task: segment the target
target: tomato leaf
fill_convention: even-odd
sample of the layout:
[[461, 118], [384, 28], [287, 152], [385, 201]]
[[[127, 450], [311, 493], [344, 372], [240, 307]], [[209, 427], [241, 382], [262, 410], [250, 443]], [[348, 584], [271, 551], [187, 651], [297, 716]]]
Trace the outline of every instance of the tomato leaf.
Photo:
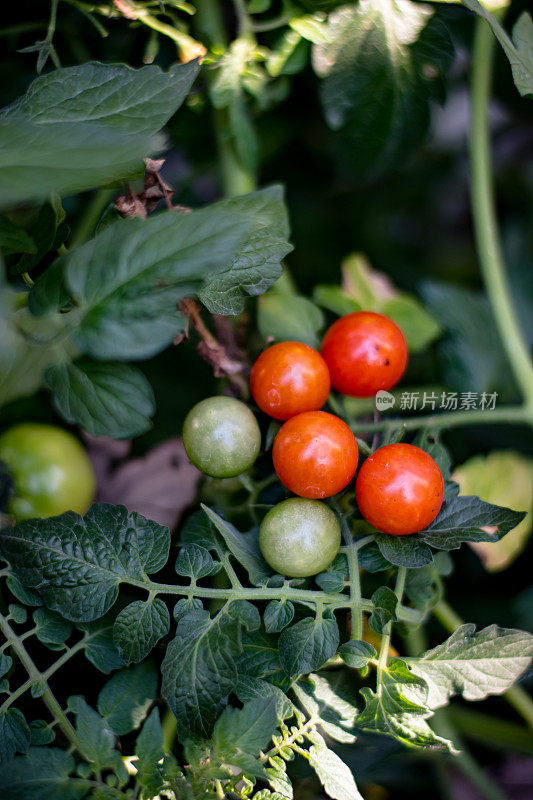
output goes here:
[[68, 422], [79, 425], [91, 435], [122, 439], [137, 436], [147, 431], [151, 426], [150, 417], [155, 413], [155, 401], [153, 391], [149, 383], [140, 370], [124, 364], [100, 363], [85, 359], [69, 364], [60, 364], [50, 367], [45, 374], [45, 380], [54, 394], [54, 403], [59, 412]]
[[202, 509], [222, 536], [228, 548], [232, 554], [246, 569], [252, 584], [262, 583], [271, 575], [272, 571], [262, 556], [260, 551], [257, 531], [251, 531], [246, 534], [240, 533], [233, 525], [222, 518], [202, 503]]
[[476, 633], [474, 624], [465, 624], [456, 630], [446, 641], [417, 658], [409, 659], [410, 670], [425, 680], [429, 688], [427, 702], [431, 710], [445, 705], [454, 694], [461, 694], [466, 700], [480, 700], [492, 694], [498, 695], [509, 689], [529, 667], [533, 658], [533, 636], [523, 631], [500, 628], [494, 624]]
[[327, 122], [335, 130], [340, 130], [346, 138], [351, 159], [359, 173], [366, 175], [382, 172], [423, 141], [429, 125], [429, 98], [442, 95], [443, 77], [453, 51], [448, 32], [432, 20], [433, 10], [407, 0], [389, 1], [377, 5], [369, 0], [364, 0], [355, 6], [343, 6], [330, 13], [326, 27], [327, 42], [313, 47], [313, 62], [315, 70], [322, 79], [321, 98]]
[[23, 713], [18, 709], [11, 706], [0, 713], [0, 764], [9, 761], [17, 752], [22, 753], [26, 753], [30, 745], [30, 730]]
[[73, 512], [67, 512], [59, 517], [25, 521], [11, 529], [2, 531], [0, 544], [16, 576], [25, 586], [38, 587], [47, 605], [71, 621], [89, 621], [101, 617], [114, 603], [117, 597], [119, 584], [130, 579], [144, 581], [147, 575], [162, 568], [168, 559], [170, 535], [167, 529], [135, 513], [129, 514], [123, 506], [111, 506], [103, 503], [93, 505], [84, 518]]
[[170, 628], [170, 616], [166, 605], [159, 597], [145, 601], [135, 601], [126, 606], [117, 616], [113, 630], [113, 637], [122, 658], [127, 662], [140, 662], [150, 653], [160, 639], [168, 633]]
[[285, 629], [281, 634], [279, 641], [279, 656], [281, 664], [287, 675], [292, 676], [308, 673], [318, 669], [324, 665], [328, 659], [335, 655], [339, 642], [339, 630], [334, 617], [329, 618], [325, 616], [319, 619], [308, 617]]
[[182, 65], [176, 65], [167, 73], [152, 65], [137, 70], [121, 65], [108, 65], [92, 62], [78, 66], [55, 70], [34, 80], [25, 95], [0, 113], [0, 205], [10, 205], [46, 196], [53, 192], [63, 195], [85, 190], [129, 176], [142, 165], [141, 158], [155, 149], [153, 135], [160, 130], [186, 97], [198, 70], [198, 60]]
[[178, 721], [178, 731], [188, 737], [192, 734], [205, 737], [209, 736], [222, 708], [222, 702], [235, 688], [238, 676], [235, 659], [242, 649], [240, 637], [240, 623], [227, 608], [212, 618], [206, 610], [192, 610], [179, 620], [174, 639], [169, 643], [161, 669], [163, 678], [162, 693]]
[[79, 779], [71, 780], [69, 776], [74, 772], [75, 762], [72, 755], [57, 748], [30, 747], [27, 756], [19, 756], [0, 768], [0, 794], [4, 800], [19, 800], [22, 796], [27, 800], [78, 800], [88, 792], [91, 784]]
[[97, 709], [115, 734], [122, 735], [139, 728], [157, 694], [158, 680], [158, 674], [154, 664], [149, 661], [117, 672], [104, 686], [98, 696]]

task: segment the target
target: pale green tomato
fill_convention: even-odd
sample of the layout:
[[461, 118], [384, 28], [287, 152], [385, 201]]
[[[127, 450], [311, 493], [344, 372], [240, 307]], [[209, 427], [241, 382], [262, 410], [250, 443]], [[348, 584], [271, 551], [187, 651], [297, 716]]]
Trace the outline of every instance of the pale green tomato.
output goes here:
[[280, 574], [292, 577], [307, 577], [324, 571], [332, 561], [337, 553], [341, 542], [341, 532], [339, 523], [333, 511], [324, 502], [300, 498], [291, 498], [276, 505], [267, 513], [260, 526], [260, 549], [267, 563]]
[[47, 424], [25, 423], [10, 428], [0, 436], [0, 460], [6, 464], [14, 480], [14, 492], [8, 510], [18, 520], [56, 516], [68, 510], [83, 514], [87, 511], [94, 497], [96, 484], [93, 467], [82, 445], [72, 434], [61, 428]]
[[227, 478], [241, 474], [255, 462], [260, 450], [261, 436], [259, 426], [254, 415], [245, 404], [233, 398], [222, 396], [216, 396], [205, 399], [193, 407], [187, 416], [183, 428], [183, 441], [188, 457], [195, 466], [205, 474], [217, 478]]

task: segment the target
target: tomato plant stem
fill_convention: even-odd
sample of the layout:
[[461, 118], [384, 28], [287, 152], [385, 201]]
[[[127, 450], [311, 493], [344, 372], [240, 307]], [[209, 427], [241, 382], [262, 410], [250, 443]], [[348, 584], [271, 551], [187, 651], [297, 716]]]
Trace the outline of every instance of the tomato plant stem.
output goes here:
[[383, 431], [388, 433], [402, 427], [406, 430], [417, 430], [424, 427], [439, 429], [466, 425], [489, 424], [501, 423], [506, 424], [518, 424], [530, 422], [532, 417], [530, 406], [504, 406], [493, 410], [469, 410], [407, 418], [391, 418], [369, 423], [350, 422], [350, 426], [357, 434], [365, 432]]
[[[529, 694], [521, 687], [515, 686], [507, 690], [503, 695], [505, 699], [522, 717], [529, 727], [533, 732], [533, 701]], [[433, 614], [441, 623], [445, 629], [452, 633], [465, 622], [446, 601], [442, 600], [433, 608]]]
[[[66, 737], [79, 750], [79, 743], [75, 730], [47, 684], [47, 678], [72, 655], [74, 650], [81, 649], [82, 640], [66, 654], [59, 659], [55, 664], [44, 673], [40, 672], [17, 635], [4, 617], [0, 614], [0, 628], [26, 670], [30, 680], [24, 684], [24, 692], [27, 688], [26, 683], [33, 685], [41, 681], [44, 681], [44, 691], [42, 695], [42, 699]], [[9, 702], [16, 698], [16, 692], [9, 697]]]
[[533, 368], [527, 344], [520, 328], [517, 314], [512, 302], [510, 288], [506, 275], [497, 222], [490, 150], [490, 136], [488, 110], [492, 79], [492, 67], [495, 41], [490, 28], [484, 19], [477, 19], [475, 27], [472, 62], [470, 145], [469, 149], [471, 180], [471, 203], [476, 244], [481, 270], [500, 336], [514, 375], [531, 417], [533, 417]]

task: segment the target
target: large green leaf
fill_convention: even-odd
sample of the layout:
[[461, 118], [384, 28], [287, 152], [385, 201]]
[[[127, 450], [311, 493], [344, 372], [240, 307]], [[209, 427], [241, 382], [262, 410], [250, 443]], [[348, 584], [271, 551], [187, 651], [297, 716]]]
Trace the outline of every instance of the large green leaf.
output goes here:
[[152, 662], [148, 661], [143, 663], [117, 672], [104, 686], [98, 696], [98, 710], [114, 733], [118, 735], [123, 735], [139, 727], [157, 694], [158, 676], [155, 666]]
[[125, 507], [99, 503], [92, 506], [84, 518], [73, 512], [67, 512], [59, 517], [24, 521], [13, 528], [2, 532], [0, 541], [2, 549], [15, 574], [24, 585], [38, 588], [48, 606], [72, 621], [89, 621], [99, 618], [111, 607], [117, 598], [119, 583], [130, 580], [145, 581], [148, 574], [158, 571], [167, 562], [170, 543], [169, 530], [135, 513], [129, 514]]
[[528, 668], [533, 658], [533, 636], [523, 631], [500, 628], [494, 624], [476, 633], [474, 624], [465, 624], [456, 630], [449, 639], [418, 658], [408, 659], [412, 671], [423, 678], [429, 687], [427, 705], [433, 709], [446, 704], [451, 696], [460, 693], [466, 700], [480, 700], [492, 694], [500, 694], [509, 689]]
[[24, 753], [28, 750], [30, 743], [30, 729], [22, 712], [12, 706], [0, 713], [0, 764], [9, 761], [17, 752]]
[[56, 800], [80, 800], [88, 791], [92, 784], [80, 779], [72, 780], [69, 776], [74, 772], [75, 762], [72, 755], [56, 748], [31, 747], [27, 756], [18, 756], [0, 769], [0, 795], [3, 800]]
[[129, 175], [141, 165], [140, 159], [155, 149], [153, 135], [159, 131], [184, 100], [198, 70], [198, 61], [176, 66], [166, 74], [154, 65], [135, 70], [125, 66], [94, 63], [56, 70], [38, 78], [31, 84], [26, 94], [0, 114], [0, 204], [7, 205], [46, 196], [53, 192], [67, 194], [92, 188]]
[[280, 259], [291, 249], [286, 240], [287, 218], [280, 187], [274, 186], [258, 192], [229, 200], [186, 214], [166, 211], [145, 219], [121, 220], [110, 225], [84, 245], [59, 258], [36, 284], [30, 295], [30, 306], [35, 315], [57, 311], [66, 294], [75, 298], [76, 308], [62, 316], [66, 326], [74, 329], [73, 336], [80, 348], [99, 359], [140, 359], [152, 356], [168, 345], [184, 327], [184, 319], [175, 306], [184, 297], [199, 293], [211, 310], [234, 313], [242, 308], [242, 294], [255, 294], [268, 288], [280, 274]]
[[152, 388], [146, 378], [138, 369], [119, 363], [101, 363], [84, 359], [70, 364], [57, 364], [48, 369], [45, 375], [46, 382], [54, 394], [54, 403], [59, 412], [68, 422], [78, 424], [91, 435], [108, 437], [118, 439], [134, 437], [146, 432], [151, 426], [150, 418], [155, 410], [155, 402]]
[[236, 688], [238, 676], [234, 658], [241, 652], [240, 630], [241, 622], [231, 613], [231, 604], [213, 618], [204, 610], [192, 610], [181, 618], [177, 625], [175, 637], [170, 643], [161, 668], [163, 677], [162, 692], [178, 721], [178, 731], [187, 738], [192, 734], [204, 737], [209, 736], [213, 726], [222, 709], [222, 701]]
[[255, 755], [266, 748], [276, 730], [278, 719], [276, 709], [276, 700], [274, 696], [267, 696], [253, 699], [246, 702], [242, 709], [227, 707], [217, 721], [213, 733], [213, 745], [218, 754], [230, 753], [235, 750]]
[[309, 764], [314, 769], [328, 796], [336, 800], [363, 800], [362, 796], [357, 789], [352, 772], [335, 752], [324, 746], [312, 745], [309, 751]]
[[367, 687], [360, 690], [365, 700], [365, 708], [356, 721], [358, 726], [365, 730], [388, 735], [409, 746], [432, 749], [451, 749], [451, 743], [437, 736], [428, 725], [427, 719], [433, 713], [426, 704], [427, 686], [423, 678], [413, 675], [402, 659], [392, 659], [381, 674], [381, 680], [377, 693]]
[[290, 676], [313, 672], [323, 666], [329, 658], [335, 655], [339, 642], [339, 630], [334, 616], [329, 617], [325, 615], [321, 618], [314, 618], [309, 617], [301, 620], [294, 625], [282, 631], [279, 641], [279, 657], [284, 670]]
[[362, 174], [375, 174], [384, 170], [422, 142], [429, 124], [429, 99], [438, 90], [451, 55], [451, 43], [446, 31], [434, 23], [432, 9], [407, 0], [385, 0], [377, 4], [370, 0], [362, 0], [356, 5], [343, 6], [331, 12], [327, 25], [327, 43], [314, 45], [313, 60], [316, 72], [322, 77], [321, 96], [327, 121], [333, 129], [342, 131], [349, 143], [350, 157]]
[[151, 598], [146, 601], [137, 600], [126, 606], [118, 615], [115, 622], [113, 632], [114, 640], [123, 659], [127, 662], [140, 662], [148, 655], [160, 639], [168, 633], [170, 626], [170, 616], [166, 604], [159, 598]]
[[258, 326], [263, 339], [267, 340], [271, 337], [277, 341], [300, 341], [316, 348], [319, 344], [318, 334], [325, 322], [323, 313], [319, 307], [306, 297], [272, 292], [264, 295], [259, 301], [258, 314]]

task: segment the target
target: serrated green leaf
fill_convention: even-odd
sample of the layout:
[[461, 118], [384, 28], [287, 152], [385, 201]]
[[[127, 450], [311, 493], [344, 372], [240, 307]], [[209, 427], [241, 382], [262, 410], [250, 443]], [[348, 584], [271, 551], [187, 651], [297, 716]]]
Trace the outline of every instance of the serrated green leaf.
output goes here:
[[115, 766], [119, 755], [115, 748], [116, 739], [108, 723], [104, 718], [88, 705], [84, 698], [79, 696], [69, 698], [69, 706], [76, 715], [76, 733], [80, 746], [80, 750], [85, 759], [94, 765], [95, 770], [99, 771], [106, 768], [111, 768]]
[[121, 656], [125, 662], [140, 662], [150, 653], [160, 639], [168, 633], [170, 628], [170, 615], [168, 609], [163, 600], [155, 598], [147, 601], [134, 601], [124, 608], [117, 616], [113, 629], [113, 637]]
[[22, 712], [18, 709], [11, 706], [0, 713], [0, 763], [4, 763], [10, 761], [16, 753], [26, 753], [30, 745], [30, 729]]
[[295, 295], [287, 295], [274, 292], [263, 295], [260, 299], [258, 306], [258, 327], [262, 337], [267, 340], [271, 337], [277, 341], [300, 341], [317, 348], [319, 341], [318, 335], [325, 322], [323, 313], [320, 308], [306, 298]]
[[12, 656], [6, 655], [3, 651], [0, 655], [0, 678], [7, 674], [8, 671], [10, 670], [13, 663]]
[[27, 620], [28, 613], [26, 609], [22, 606], [17, 604], [9, 604], [8, 609], [9, 615], [15, 624], [24, 624]]
[[190, 737], [191, 733], [203, 737], [209, 736], [221, 709], [221, 703], [234, 689], [237, 682], [236, 656], [241, 652], [240, 623], [228, 610], [228, 605], [212, 619], [207, 611], [193, 610], [181, 618], [177, 625], [175, 637], [169, 644], [161, 669], [163, 678], [162, 693], [178, 721], [178, 731]]
[[294, 606], [290, 601], [281, 601], [273, 600], [268, 603], [265, 609], [263, 616], [265, 630], [270, 633], [277, 633], [290, 624], [294, 616], [295, 611]]
[[417, 534], [406, 536], [394, 536], [386, 534], [376, 533], [375, 540], [377, 545], [384, 559], [388, 562], [397, 566], [412, 568], [418, 568], [427, 565], [433, 561], [433, 555], [430, 547], [421, 540]]
[[157, 694], [158, 678], [157, 670], [152, 662], [148, 661], [141, 664], [119, 671], [107, 682], [98, 695], [97, 709], [104, 718], [113, 732], [118, 735], [126, 734], [140, 726]]
[[0, 768], [0, 794], [3, 800], [18, 800], [22, 797], [26, 800], [80, 800], [87, 792], [92, 785], [82, 780], [71, 780], [69, 776], [74, 772], [75, 763], [72, 755], [56, 748], [30, 747], [27, 756], [19, 756]]
[[259, 534], [255, 529], [245, 534], [241, 533], [230, 523], [225, 520], [205, 505], [201, 504], [202, 509], [222, 536], [228, 548], [232, 554], [244, 567], [247, 571], [252, 584], [256, 585], [264, 582], [272, 573], [271, 569], [263, 558], [259, 546]]
[[377, 653], [374, 647], [366, 641], [360, 640], [351, 640], [342, 644], [339, 648], [339, 655], [350, 668], [361, 669], [366, 666], [369, 660], [377, 657]]
[[316, 773], [328, 796], [336, 800], [364, 800], [357, 788], [352, 772], [336, 753], [326, 747], [319, 747], [313, 744], [309, 750], [309, 763]]
[[378, 634], [383, 634], [388, 624], [396, 619], [396, 609], [398, 600], [394, 592], [388, 587], [382, 586], [375, 591], [371, 598], [374, 605], [373, 611], [369, 618], [369, 624]]
[[238, 198], [223, 201], [224, 207], [230, 214], [237, 215], [244, 207], [253, 222], [248, 237], [235, 256], [230, 266], [225, 271], [219, 270], [205, 282], [198, 297], [211, 313], [224, 314], [238, 314], [244, 309], [244, 295], [255, 296], [264, 292], [279, 278], [282, 272], [282, 260], [293, 248], [288, 242], [289, 224], [282, 187], [272, 186], [266, 189]]
[[59, 517], [25, 521], [1, 533], [2, 548], [15, 574], [26, 587], [38, 587], [48, 607], [59, 612], [71, 621], [90, 621], [102, 616], [113, 604], [117, 597], [119, 584], [129, 579], [146, 580], [146, 575], [161, 569], [168, 559], [170, 536], [168, 529], [135, 513], [129, 514], [125, 507], [98, 503], [91, 507], [84, 518], [73, 512], [67, 512]]
[[281, 634], [279, 641], [279, 656], [281, 664], [287, 675], [292, 676], [308, 673], [320, 668], [330, 658], [335, 655], [339, 642], [339, 630], [335, 619], [324, 616], [320, 619], [308, 617], [285, 629]]
[[501, 694], [513, 685], [530, 665], [533, 657], [533, 635], [522, 631], [500, 628], [494, 624], [476, 633], [473, 624], [464, 624], [449, 639], [418, 658], [409, 660], [412, 671], [426, 680], [429, 688], [427, 703], [433, 709], [446, 704], [452, 695], [459, 693], [467, 700], [480, 700], [492, 694]]
[[29, 724], [30, 729], [31, 745], [34, 746], [42, 746], [47, 745], [53, 742], [55, 738], [55, 732], [45, 720], [34, 720]]
[[187, 544], [181, 549], [176, 562], [175, 569], [178, 575], [190, 578], [195, 581], [219, 571], [221, 564], [214, 562], [208, 550], [198, 545], [192, 544]]
[[[428, 544], [437, 549], [449, 550], [458, 548], [464, 542], [493, 542], [498, 541], [521, 522], [526, 517], [526, 512], [519, 512], [503, 507], [484, 502], [475, 496], [461, 496], [448, 494], [445, 499], [439, 515], [427, 528], [416, 535], [419, 540]], [[495, 528], [495, 532], [488, 532], [482, 528]]]
[[[266, 290], [281, 273], [280, 260], [291, 249], [286, 240], [287, 220], [280, 187], [273, 186], [252, 194], [226, 200], [191, 213], [178, 215], [173, 211], [164, 211], [144, 219], [122, 220], [110, 225], [88, 242], [59, 258], [33, 287], [29, 300], [31, 311], [37, 315], [57, 311], [59, 301], [66, 292], [76, 300], [76, 307], [61, 317], [63, 324], [73, 330], [74, 341], [83, 351], [99, 359], [131, 360], [151, 357], [171, 343], [176, 335], [184, 330], [185, 319], [175, 306], [182, 299], [197, 293], [208, 308], [219, 313], [237, 313], [242, 310], [245, 294], [256, 294]], [[109, 271], [109, 263], [115, 263], [115, 269]]]
[[250, 634], [244, 633], [242, 639], [242, 653], [237, 660], [239, 675], [268, 679], [272, 682], [279, 683], [279, 679], [285, 675], [281, 666], [277, 644], [274, 637], [259, 631]]
[[54, 405], [67, 422], [79, 425], [93, 436], [106, 436], [117, 439], [135, 437], [147, 431], [151, 426], [151, 417], [155, 410], [155, 401], [152, 387], [140, 370], [125, 364], [115, 363], [103, 363], [84, 359], [74, 363], [54, 365], [45, 372], [45, 379], [54, 396]]
[[453, 478], [459, 485], [462, 494], [479, 496], [482, 500], [497, 504], [503, 502], [516, 508], [530, 509], [527, 517], [511, 532], [498, 542], [474, 544], [474, 549], [480, 556], [486, 569], [491, 572], [505, 569], [512, 563], [524, 547], [531, 532], [533, 524], [531, 487], [533, 483], [533, 461], [514, 451], [502, 451], [498, 450], [485, 455], [473, 456], [454, 471]]
[[2, 168], [0, 195], [2, 204], [7, 205], [49, 195], [52, 191], [67, 194], [95, 187], [130, 175], [153, 147], [153, 136], [177, 109], [187, 94], [198, 69], [198, 61], [173, 67], [167, 74], [153, 65], [136, 70], [120, 65], [103, 65], [95, 62], [54, 71], [35, 80], [24, 96], [3, 111], [0, 117], [0, 161]]
[[223, 760], [224, 754], [229, 754], [234, 750], [241, 751], [252, 755], [256, 755], [267, 747], [276, 729], [278, 721], [275, 697], [269, 696], [250, 700], [245, 703], [242, 709], [226, 708], [215, 724], [212, 740], [215, 753]]
[[248, 675], [241, 675], [235, 689], [235, 693], [240, 701], [244, 703], [257, 698], [274, 698], [276, 705], [276, 711], [278, 719], [282, 720], [293, 715], [293, 710], [292, 703], [280, 688], [265, 680]]
[[45, 644], [63, 644], [70, 635], [72, 631], [72, 627], [71, 623], [62, 618], [57, 612], [42, 608], [37, 608], [33, 614], [33, 618], [36, 628], [36, 634], [39, 640]]
[[23, 586], [15, 576], [10, 575], [7, 579], [7, 585], [10, 592], [21, 602], [29, 606], [42, 606], [42, 599], [38, 593]]
[[330, 571], [321, 573], [314, 578], [316, 582], [324, 592], [331, 593], [337, 593], [342, 591], [345, 586], [345, 577], [341, 573], [334, 571]]
[[203, 606], [202, 601], [198, 598], [188, 597], [186, 598], [181, 598], [174, 607], [173, 612], [173, 616], [176, 622], [179, 622], [183, 616], [193, 610], [202, 610]]
[[360, 690], [365, 700], [365, 708], [356, 721], [358, 726], [365, 730], [379, 733], [391, 736], [406, 745], [431, 749], [452, 749], [451, 743], [437, 736], [431, 729], [426, 720], [433, 713], [426, 704], [428, 688], [424, 680], [410, 672], [405, 662], [398, 658], [393, 658], [381, 674], [381, 683], [377, 693], [366, 687]]
[[164, 755], [163, 732], [160, 721], [158, 708], [154, 708], [145, 722], [136, 742], [135, 752], [138, 757], [137, 765], [137, 780], [143, 790], [143, 797], [152, 797], [157, 794], [163, 784], [162, 772], [158, 763]]
[[308, 676], [307, 680], [301, 680], [294, 685], [293, 689], [299, 701], [308, 714], [325, 733], [337, 741], [347, 743], [352, 743], [356, 740], [353, 732], [355, 720], [358, 713], [357, 709], [349, 699], [344, 696], [343, 687], [335, 684], [336, 678], [332, 675], [324, 676], [313, 674]]
[[376, 541], [372, 541], [359, 550], [359, 563], [362, 568], [371, 573], [373, 573], [387, 570], [391, 567], [391, 563], [382, 553]]
[[[326, 27], [327, 42], [313, 47], [313, 63], [316, 71], [322, 79], [321, 96], [327, 121], [334, 130], [342, 130], [348, 141], [352, 158], [360, 174], [373, 175], [389, 167], [423, 141], [429, 124], [429, 100], [441, 87], [443, 76], [453, 51], [448, 33], [432, 22], [432, 10], [406, 0], [377, 4], [364, 0], [355, 6], [343, 6], [330, 13]], [[432, 67], [431, 74], [426, 70], [429, 63]], [[379, 95], [380, 103], [374, 102]]]
[[77, 626], [81, 629], [85, 631], [87, 635], [87, 639], [84, 651], [85, 657], [100, 671], [106, 674], [125, 665], [113, 638], [113, 628], [111, 624], [102, 624], [99, 622]]

